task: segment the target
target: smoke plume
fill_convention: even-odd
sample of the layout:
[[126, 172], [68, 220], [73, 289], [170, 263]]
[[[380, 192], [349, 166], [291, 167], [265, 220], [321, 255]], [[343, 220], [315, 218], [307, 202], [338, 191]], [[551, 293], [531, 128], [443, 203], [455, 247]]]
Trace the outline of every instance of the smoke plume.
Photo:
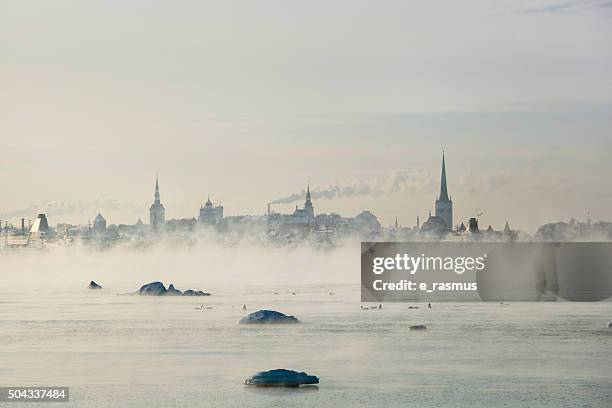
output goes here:
[[[311, 189], [311, 195], [313, 199], [330, 199], [370, 196], [378, 196], [406, 192], [411, 193], [415, 193], [430, 189], [434, 186], [434, 181], [428, 172], [420, 169], [414, 170], [397, 169], [389, 173], [386, 177], [373, 180], [360, 180], [346, 184], [331, 184], [324, 188]], [[304, 200], [307, 191], [304, 190], [273, 200], [271, 204], [287, 204]]]

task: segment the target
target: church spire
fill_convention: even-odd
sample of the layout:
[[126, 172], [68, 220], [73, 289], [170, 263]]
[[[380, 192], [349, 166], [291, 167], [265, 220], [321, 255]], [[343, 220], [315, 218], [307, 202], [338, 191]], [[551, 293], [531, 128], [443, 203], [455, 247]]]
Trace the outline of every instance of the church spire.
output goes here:
[[309, 186], [309, 182], [307, 186], [306, 199], [304, 205], [304, 209], [308, 214], [311, 219], [314, 219], [314, 210], [311, 199], [311, 195]]
[[446, 170], [445, 167], [445, 155], [443, 150], [442, 164], [441, 179], [439, 201], [450, 201], [449, 198], [447, 188]]
[[154, 196], [155, 200], [156, 203], [160, 203], [160, 195], [159, 188], [158, 177], [156, 176], [155, 192]]
[[150, 206], [149, 211], [149, 217], [150, 225], [153, 230], [157, 230], [163, 226], [165, 222], [165, 209], [163, 205], [160, 200], [160, 194], [158, 176], [156, 175], [155, 189], [154, 198], [154, 203]]

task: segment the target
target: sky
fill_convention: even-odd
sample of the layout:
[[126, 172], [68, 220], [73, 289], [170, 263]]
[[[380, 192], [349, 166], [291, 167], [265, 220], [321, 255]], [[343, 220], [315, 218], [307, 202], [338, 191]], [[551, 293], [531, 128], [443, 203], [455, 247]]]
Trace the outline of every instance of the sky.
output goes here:
[[37, 212], [47, 211], [50, 223], [66, 222], [85, 224], [101, 211], [110, 223], [134, 223], [140, 216], [146, 223], [157, 173], [167, 218], [193, 217], [207, 197], [224, 206], [226, 215], [263, 214], [269, 201], [277, 211], [288, 212], [301, 203], [282, 199], [302, 193], [310, 182], [316, 212], [337, 212], [350, 217], [367, 208], [385, 224], [414, 225], [417, 216], [425, 219], [438, 193], [442, 150], [446, 152], [449, 191], [454, 202], [455, 223], [481, 213], [481, 225], [502, 228], [507, 219], [512, 227], [532, 231], [543, 223], [577, 218], [612, 221], [612, 56], [612, 0], [593, 0], [425, 2], [340, 0], [332, 1], [52, 1], [0, 1], [0, 219], [17, 223], [19, 217], [33, 218]]

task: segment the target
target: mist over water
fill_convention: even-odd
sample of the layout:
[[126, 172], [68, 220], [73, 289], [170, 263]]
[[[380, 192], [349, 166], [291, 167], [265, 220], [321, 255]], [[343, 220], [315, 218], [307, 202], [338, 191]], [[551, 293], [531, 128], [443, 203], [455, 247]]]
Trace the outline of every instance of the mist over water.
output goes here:
[[[210, 407], [539, 408], [612, 407], [612, 80], [612, 0], [408, 1], [155, 1], [52, 1], [0, 0], [0, 192], [0, 400], [4, 387], [70, 387], [70, 401], [57, 407], [120, 408]], [[319, 386], [274, 389], [245, 386], [244, 380], [257, 372], [274, 369], [301, 370], [320, 379]], [[290, 325], [238, 324], [243, 317], [259, 310], [273, 310], [300, 319]], [[405, 259], [439, 259], [440, 267], [401, 266], [396, 243], [406, 246]], [[139, 296], [138, 289], [152, 281], [179, 289], [162, 296]], [[402, 292], [409, 279], [429, 284], [411, 294]], [[44, 408], [46, 404], [21, 403], [14, 406]], [[380, 275], [370, 267], [390, 263]], [[91, 280], [102, 288], [88, 289]], [[388, 291], [376, 289], [377, 279]]]
[[[0, 351], [0, 383], [4, 385], [70, 385], [70, 402], [65, 405], [79, 407], [251, 406], [384, 407], [486, 407], [496, 404], [526, 407], [606, 407], [612, 397], [610, 375], [612, 332], [605, 326], [612, 317], [612, 302], [574, 303], [434, 303], [431, 310], [423, 303], [385, 303], [382, 309], [360, 309], [359, 246], [348, 245], [328, 251], [306, 247], [288, 249], [264, 248], [248, 245], [201, 245], [180, 249], [160, 245], [141, 251], [114, 249], [100, 252], [79, 248], [58, 248], [38, 253], [2, 254], [3, 284], [0, 288], [0, 330], [3, 336]], [[293, 369], [320, 376], [320, 387], [293, 389], [254, 389], [243, 385], [244, 379], [258, 371], [278, 368]], [[301, 325], [248, 327], [237, 324], [241, 316], [259, 309], [274, 309], [301, 319]], [[182, 289], [199, 289], [213, 293], [208, 297], [160, 297], [124, 295], [155, 279]], [[105, 288], [93, 291], [84, 288], [92, 278]], [[427, 331], [410, 331], [410, 325], [427, 324]]]
[[217, 288], [239, 288], [245, 285], [270, 285], [290, 289], [297, 284], [312, 283], [348, 283], [359, 284], [360, 252], [359, 244], [349, 244], [329, 250], [316, 249], [305, 245], [293, 248], [269, 248], [248, 244], [226, 246], [202, 241], [191, 247], [172, 247], [163, 243], [143, 250], [115, 248], [102, 251], [80, 247], [60, 247], [38, 252], [26, 253], [22, 251], [3, 253], [0, 258], [3, 266], [3, 278], [6, 290], [21, 289], [43, 290], [47, 288], [79, 289], [85, 287], [93, 279], [105, 288], [132, 293], [145, 283], [153, 281], [162, 281], [167, 285], [172, 282], [179, 288], [196, 287], [215, 294]]

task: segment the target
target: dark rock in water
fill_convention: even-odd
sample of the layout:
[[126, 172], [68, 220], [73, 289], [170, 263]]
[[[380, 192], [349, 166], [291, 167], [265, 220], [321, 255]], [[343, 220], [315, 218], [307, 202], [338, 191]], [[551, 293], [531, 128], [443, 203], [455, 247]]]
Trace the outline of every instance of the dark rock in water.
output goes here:
[[297, 387], [301, 385], [314, 384], [319, 384], [319, 378], [304, 372], [297, 372], [292, 370], [280, 369], [276, 369], [274, 370], [258, 372], [249, 378], [245, 380], [245, 385], [248, 385], [264, 387]]
[[189, 289], [182, 293], [183, 296], [210, 296], [210, 293], [206, 293], [200, 290], [196, 291]]
[[190, 289], [183, 292], [175, 288], [171, 283], [167, 290], [162, 282], [153, 282], [142, 286], [137, 293], [141, 295], [160, 296], [210, 296], [210, 293], [206, 293], [200, 290], [196, 291]]
[[183, 294], [180, 290], [174, 289], [176, 288], [172, 285], [174, 284], [170, 284], [165, 294], [167, 296], [180, 296]]
[[140, 295], [144, 295], [161, 296], [166, 294], [167, 290], [163, 284], [162, 282], [154, 282], [143, 285], [138, 292]]
[[425, 330], [428, 328], [424, 325], [412, 325], [414, 326], [410, 326], [410, 330]]
[[608, 328], [612, 328], [612, 321], [609, 321], [608, 324], [607, 328], [608, 326]]
[[293, 316], [288, 316], [282, 313], [276, 311], [268, 310], [259, 310], [259, 311], [252, 313], [245, 317], [240, 320], [239, 323], [244, 324], [284, 324], [299, 323], [299, 320]]
[[88, 289], [102, 289], [102, 286], [101, 286], [94, 281], [92, 280], [88, 286]]

